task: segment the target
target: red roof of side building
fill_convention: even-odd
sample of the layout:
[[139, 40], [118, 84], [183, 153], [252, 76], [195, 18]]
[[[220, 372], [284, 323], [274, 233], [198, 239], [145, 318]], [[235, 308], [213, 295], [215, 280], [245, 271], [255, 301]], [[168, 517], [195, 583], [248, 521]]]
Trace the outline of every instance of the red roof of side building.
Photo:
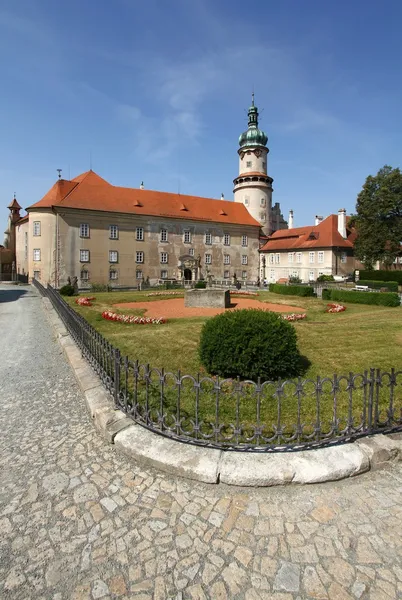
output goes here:
[[[268, 252], [280, 250], [285, 250], [290, 251], [298, 249], [320, 248], [327, 247], [348, 247], [352, 248], [356, 235], [355, 230], [346, 228], [347, 238], [343, 238], [338, 230], [338, 215], [330, 215], [317, 225], [280, 230], [273, 233], [261, 249], [262, 252]], [[345, 219], [348, 223], [349, 216]]]
[[29, 221], [29, 214], [27, 214], [25, 215], [17, 221], [17, 223], [18, 225], [23, 223], [27, 221]]
[[31, 206], [26, 210], [58, 207], [110, 212], [127, 213], [139, 215], [156, 216], [248, 225], [260, 227], [259, 223], [251, 216], [244, 205], [230, 201], [220, 200], [163, 192], [113, 186], [91, 170], [70, 181], [58, 180], [45, 196], [38, 202]]

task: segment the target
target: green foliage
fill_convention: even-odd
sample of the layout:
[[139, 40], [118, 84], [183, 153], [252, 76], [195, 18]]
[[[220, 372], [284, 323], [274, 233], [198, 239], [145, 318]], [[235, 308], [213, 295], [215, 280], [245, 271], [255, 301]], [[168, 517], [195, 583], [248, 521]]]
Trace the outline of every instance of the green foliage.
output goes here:
[[194, 287], [197, 289], [205, 289], [206, 287], [206, 282], [204, 281], [197, 281]]
[[112, 288], [108, 285], [94, 282], [90, 284], [90, 288], [91, 292], [107, 292], [111, 291]]
[[274, 284], [269, 284], [269, 291], [274, 293], [286, 295], [293, 295], [305, 297], [311, 297], [315, 296], [314, 288], [307, 286], [288, 285]]
[[205, 323], [201, 331], [199, 350], [199, 356], [202, 363], [208, 372], [224, 377], [238, 377], [256, 380], [259, 376], [265, 380], [275, 380], [280, 377], [290, 377], [300, 374], [301, 368], [301, 359], [297, 344], [297, 338], [295, 328], [277, 314], [257, 309], [245, 309], [225, 312], [210, 319]]
[[395, 281], [402, 285], [402, 270], [400, 271], [393, 270], [393, 271], [380, 270], [376, 271], [370, 270], [359, 270], [359, 280], [383, 281], [381, 282], [390, 281]]
[[333, 275], [323, 275], [325, 274], [321, 275], [317, 278], [317, 282], [331, 282], [335, 281]]
[[326, 290], [330, 295], [324, 299], [336, 301], [355, 303], [359, 304], [378, 305], [393, 307], [400, 306], [400, 299], [398, 294], [389, 292], [384, 293], [374, 292], [344, 291], [346, 290]]
[[183, 289], [183, 286], [178, 282], [166, 282], [163, 287], [163, 289], [169, 290], [178, 289]]
[[400, 250], [400, 243], [402, 239], [402, 174], [398, 167], [394, 169], [389, 166], [385, 166], [374, 176], [369, 176], [357, 198], [356, 212], [348, 226], [355, 226], [358, 236], [354, 245], [355, 256], [363, 262], [367, 268], [372, 268], [377, 260], [387, 265], [391, 265]]
[[299, 284], [301, 283], [301, 279], [297, 276], [290, 276], [289, 279], [289, 283], [294, 284]]
[[59, 293], [64, 296], [73, 296], [74, 294], [74, 288], [72, 285], [66, 284], [60, 288]]
[[365, 285], [369, 287], [370, 288], [377, 289], [386, 288], [391, 292], [398, 292], [398, 282], [396, 281], [391, 281], [369, 280], [360, 280], [356, 283], [359, 285]]
[[322, 300], [331, 300], [331, 290], [327, 289], [323, 289], [322, 292]]

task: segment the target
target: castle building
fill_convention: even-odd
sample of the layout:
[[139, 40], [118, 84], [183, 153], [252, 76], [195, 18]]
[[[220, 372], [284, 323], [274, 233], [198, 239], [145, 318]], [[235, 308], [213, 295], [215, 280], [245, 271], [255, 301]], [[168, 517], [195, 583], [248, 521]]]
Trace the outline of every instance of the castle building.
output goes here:
[[77, 277], [81, 287], [86, 287], [91, 282], [106, 283], [118, 286], [134, 286], [144, 279], [154, 284], [164, 280], [180, 280], [191, 281], [204, 279], [209, 275], [216, 280], [257, 281], [261, 275], [259, 248], [273, 231], [287, 226], [277, 202], [272, 209], [272, 177], [268, 176], [267, 159], [269, 150], [267, 135], [258, 128], [258, 113], [253, 94], [252, 103], [248, 111], [248, 129], [239, 137], [239, 174], [234, 180], [234, 201], [212, 199], [143, 189], [143, 184], [137, 189], [114, 186], [91, 170], [71, 180], [59, 178], [42, 199], [27, 208], [28, 215], [20, 217], [20, 206], [9, 206], [11, 213], [8, 236], [8, 246], [14, 250], [17, 273], [26, 274], [58, 287], [66, 283], [68, 277]]

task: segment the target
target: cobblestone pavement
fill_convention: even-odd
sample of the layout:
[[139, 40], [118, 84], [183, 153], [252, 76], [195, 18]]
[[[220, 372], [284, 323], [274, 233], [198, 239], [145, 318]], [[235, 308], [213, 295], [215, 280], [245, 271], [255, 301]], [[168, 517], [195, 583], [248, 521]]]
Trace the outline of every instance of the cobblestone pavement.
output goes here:
[[402, 598], [402, 466], [327, 485], [254, 490], [206, 485], [174, 478], [139, 466], [120, 455], [97, 435], [87, 416], [84, 403], [70, 369], [46, 321], [40, 297], [31, 288], [0, 287], [0, 302], [1, 359], [0, 438], [0, 598], [7, 600], [134, 599], [291, 600], [317, 598], [344, 600], [352, 598], [375, 599]]

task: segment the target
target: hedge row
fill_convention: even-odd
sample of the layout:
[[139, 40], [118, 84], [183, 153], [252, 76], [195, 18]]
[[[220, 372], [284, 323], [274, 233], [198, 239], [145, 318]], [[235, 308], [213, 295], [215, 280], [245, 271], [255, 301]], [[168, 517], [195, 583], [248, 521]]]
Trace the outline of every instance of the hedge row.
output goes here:
[[361, 279], [356, 283], [359, 285], [365, 285], [369, 287], [370, 288], [376, 289], [387, 288], [388, 291], [393, 292], [398, 292], [398, 282], [396, 281], [385, 281], [361, 280]]
[[310, 296], [310, 297], [315, 296], [314, 288], [307, 286], [289, 285], [273, 284], [269, 284], [269, 291], [274, 293], [288, 295], [292, 295], [301, 296], [305, 297]]
[[397, 281], [402, 286], [402, 270], [398, 271], [394, 270], [390, 271], [382, 270], [375, 271], [361, 270], [359, 272], [359, 280], [364, 279], [362, 280], [389, 281]]
[[398, 293], [383, 292], [385, 293], [350, 291], [339, 290], [333, 289], [335, 290], [324, 289], [322, 297], [325, 300], [329, 300], [362, 304], [375, 305], [380, 305], [393, 307], [400, 306], [400, 299]]

